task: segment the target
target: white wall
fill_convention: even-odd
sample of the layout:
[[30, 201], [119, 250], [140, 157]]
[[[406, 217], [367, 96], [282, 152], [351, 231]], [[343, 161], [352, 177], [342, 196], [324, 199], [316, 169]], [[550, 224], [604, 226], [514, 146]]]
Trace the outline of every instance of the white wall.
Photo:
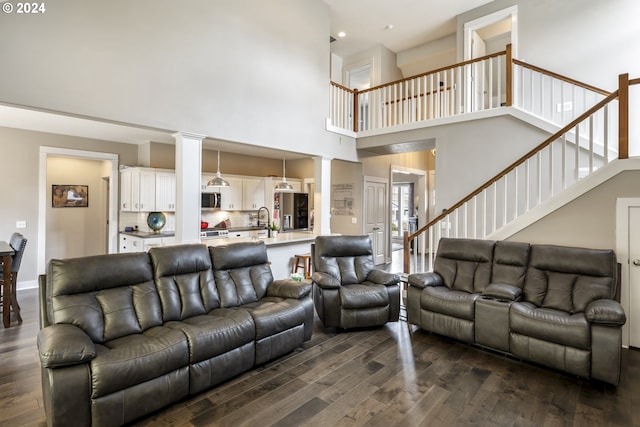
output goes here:
[[[49, 156], [47, 160], [47, 182], [48, 196], [47, 205], [46, 246], [45, 257], [47, 261], [53, 258], [59, 259], [107, 253], [106, 238], [107, 229], [106, 222], [106, 198], [102, 178], [109, 175], [109, 162]], [[51, 202], [51, 189], [53, 184], [58, 185], [88, 185], [88, 207], [69, 207], [53, 208]]]
[[323, 154], [340, 158], [355, 159], [355, 147], [340, 142], [324, 130], [329, 104], [328, 76], [329, 72], [329, 9], [324, 2], [316, 0], [248, 0], [228, 2], [195, 0], [179, 7], [169, 0], [114, 0], [106, 2], [78, 0], [60, 0], [48, 6], [45, 14], [34, 16], [4, 15], [0, 28], [0, 51], [3, 57], [3, 77], [0, 82], [0, 102], [36, 107], [176, 131], [187, 131], [221, 139], [275, 147], [315, 155]]
[[458, 61], [462, 60], [463, 27], [464, 23], [514, 5], [518, 5], [518, 58], [529, 63], [607, 90], [615, 90], [617, 86], [617, 76], [622, 73], [629, 72], [631, 76], [640, 77], [640, 56], [636, 54], [635, 44], [640, 34], [637, 23], [637, 18], [640, 14], [640, 3], [636, 0], [612, 0], [606, 1], [578, 0], [536, 0], [497, 0], [486, 5], [462, 14], [458, 16]]

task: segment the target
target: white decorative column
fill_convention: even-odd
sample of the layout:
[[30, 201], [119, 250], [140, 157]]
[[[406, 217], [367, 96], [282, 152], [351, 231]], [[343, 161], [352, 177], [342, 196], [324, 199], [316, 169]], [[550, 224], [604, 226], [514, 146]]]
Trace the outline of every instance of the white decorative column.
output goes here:
[[176, 243], [195, 243], [200, 242], [200, 221], [201, 217], [200, 196], [202, 161], [202, 140], [206, 136], [183, 132], [179, 132], [172, 135], [176, 141], [175, 169], [176, 177], [176, 188], [175, 233]]
[[330, 217], [331, 197], [331, 159], [320, 157], [314, 157], [314, 173], [315, 181], [314, 206], [314, 229], [313, 231], [315, 235], [325, 235], [331, 233]]

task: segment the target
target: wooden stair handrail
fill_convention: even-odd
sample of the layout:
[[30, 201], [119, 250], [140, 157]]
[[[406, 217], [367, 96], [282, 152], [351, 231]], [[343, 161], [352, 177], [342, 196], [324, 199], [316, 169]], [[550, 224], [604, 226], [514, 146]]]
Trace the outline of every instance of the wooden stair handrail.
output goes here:
[[566, 77], [548, 70], [529, 64], [517, 59], [513, 59], [513, 64], [519, 65], [523, 67], [557, 79], [571, 84], [591, 91], [595, 92], [604, 96], [608, 96], [611, 92], [593, 86], [568, 77]]
[[444, 218], [449, 215], [455, 210], [493, 184], [543, 149], [566, 133], [578, 124], [607, 104], [618, 97], [618, 91], [616, 90], [578, 117], [528, 152], [524, 155], [464, 198], [446, 210], [414, 233], [407, 235], [409, 241], [413, 239]]
[[501, 51], [478, 58], [473, 59], [454, 64], [449, 66], [443, 67], [405, 78], [391, 82], [372, 87], [367, 89], [361, 90], [357, 93], [361, 94], [408, 81], [421, 77], [422, 77], [456, 68], [496, 57], [503, 55], [506, 55], [507, 51]]

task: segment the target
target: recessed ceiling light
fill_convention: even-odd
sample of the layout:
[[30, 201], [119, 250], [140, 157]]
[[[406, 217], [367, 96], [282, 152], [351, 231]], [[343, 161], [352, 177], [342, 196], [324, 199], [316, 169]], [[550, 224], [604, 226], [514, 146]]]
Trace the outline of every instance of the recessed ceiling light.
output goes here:
[[343, 31], [342, 31], [338, 33], [338, 37], [342, 38], [346, 36], [346, 33]]
[[387, 30], [391, 30], [395, 27], [391, 24], [388, 25], [384, 28]]

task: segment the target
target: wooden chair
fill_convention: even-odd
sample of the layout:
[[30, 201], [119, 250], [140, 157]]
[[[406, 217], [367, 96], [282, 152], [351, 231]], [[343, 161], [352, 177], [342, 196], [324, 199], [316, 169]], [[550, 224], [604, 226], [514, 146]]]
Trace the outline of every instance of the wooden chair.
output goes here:
[[[27, 240], [21, 233], [13, 233], [10, 240], [10, 244], [15, 252], [12, 258], [11, 269], [10, 299], [11, 303], [11, 309], [15, 313], [16, 319], [20, 324], [23, 321], [20, 312], [21, 309], [17, 299], [17, 277], [24, 251], [26, 246]], [[0, 286], [0, 293], [2, 289], [2, 286]], [[6, 296], [2, 295], [2, 299]], [[0, 282], [2, 282], [1, 277]]]

